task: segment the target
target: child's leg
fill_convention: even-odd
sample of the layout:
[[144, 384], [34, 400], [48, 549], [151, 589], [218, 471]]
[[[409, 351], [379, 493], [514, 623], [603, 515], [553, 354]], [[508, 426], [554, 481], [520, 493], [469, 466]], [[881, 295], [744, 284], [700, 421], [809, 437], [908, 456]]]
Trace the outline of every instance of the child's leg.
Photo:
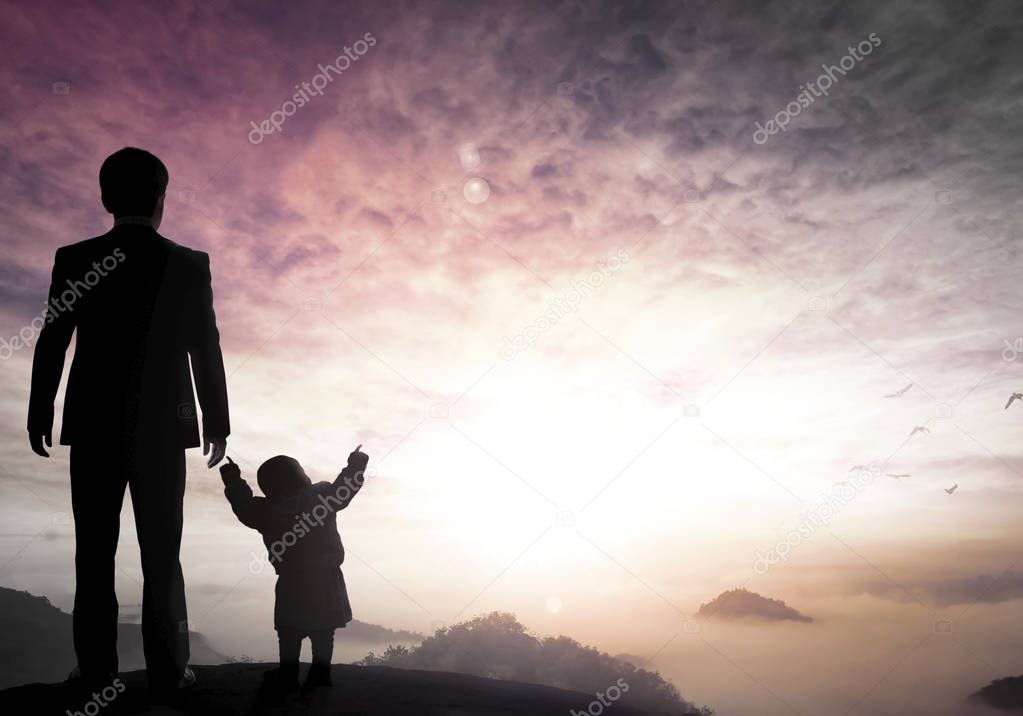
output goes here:
[[306, 689], [322, 686], [331, 686], [332, 682], [330, 673], [333, 648], [333, 630], [321, 631], [310, 634], [312, 644], [313, 662], [307, 675], [305, 685]]
[[281, 672], [281, 676], [290, 679], [297, 679], [301, 646], [303, 635], [297, 632], [288, 630], [279, 630], [278, 632]]
[[317, 632], [310, 635], [312, 646], [312, 656], [313, 664], [326, 665], [328, 668], [331, 663], [334, 644], [334, 630]]

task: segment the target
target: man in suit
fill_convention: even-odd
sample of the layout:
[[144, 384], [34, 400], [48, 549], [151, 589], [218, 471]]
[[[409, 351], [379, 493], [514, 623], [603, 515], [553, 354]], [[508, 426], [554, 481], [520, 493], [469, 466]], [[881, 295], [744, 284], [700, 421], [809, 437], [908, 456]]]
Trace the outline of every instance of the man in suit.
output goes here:
[[201, 444], [194, 395], [201, 409], [204, 454], [211, 468], [223, 459], [230, 430], [225, 373], [213, 307], [209, 255], [180, 246], [158, 234], [169, 176], [165, 165], [151, 153], [129, 146], [106, 158], [99, 175], [103, 206], [114, 216], [114, 227], [104, 235], [57, 249], [44, 324], [35, 348], [28, 422], [29, 441], [34, 452], [48, 458], [55, 401], [71, 336], [77, 332], [76, 347], [65, 394], [60, 445], [70, 445], [70, 475], [76, 534], [76, 589], [72, 629], [79, 664], [72, 676], [107, 682], [117, 673], [116, 633], [118, 614], [114, 577], [120, 513], [126, 486], [131, 492], [144, 576], [142, 629], [149, 687], [164, 694], [194, 683], [195, 675], [188, 667], [188, 631], [184, 584], [179, 560], [185, 475], [184, 449]]

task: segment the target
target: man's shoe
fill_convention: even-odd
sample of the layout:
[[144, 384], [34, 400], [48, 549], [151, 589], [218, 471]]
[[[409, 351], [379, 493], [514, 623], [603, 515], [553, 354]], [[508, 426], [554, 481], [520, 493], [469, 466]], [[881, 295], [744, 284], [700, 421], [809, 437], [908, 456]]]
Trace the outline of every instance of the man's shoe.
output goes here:
[[190, 667], [186, 666], [184, 669], [182, 676], [179, 680], [176, 688], [179, 690], [183, 690], [188, 689], [194, 686], [197, 680], [197, 678], [194, 672]]
[[156, 682], [150, 681], [148, 686], [149, 698], [153, 704], [166, 704], [175, 702], [182, 693], [195, 686], [197, 679], [196, 675], [190, 667], [186, 666], [177, 681], [162, 681]]
[[65, 681], [69, 683], [110, 684], [116, 678], [116, 674], [111, 672], [106, 674], [85, 676], [82, 672], [80, 666], [76, 665], [70, 672]]

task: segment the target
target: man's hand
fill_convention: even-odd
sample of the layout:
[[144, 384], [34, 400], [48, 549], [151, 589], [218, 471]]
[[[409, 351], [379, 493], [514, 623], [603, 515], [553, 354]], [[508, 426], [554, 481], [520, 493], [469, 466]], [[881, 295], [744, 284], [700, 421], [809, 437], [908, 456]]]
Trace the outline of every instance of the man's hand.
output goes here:
[[204, 438], [203, 453], [204, 456], [209, 455], [207, 463], [207, 468], [212, 468], [222, 461], [225, 455], [227, 442], [226, 437], [222, 438], [215, 437], [211, 438]]
[[347, 464], [348, 468], [353, 468], [356, 472], [363, 473], [365, 470], [368, 463], [368, 455], [360, 451], [362, 446], [360, 443], [349, 456]]
[[44, 440], [46, 447], [52, 447], [52, 437], [50, 432], [44, 433], [30, 433], [29, 436], [31, 448], [38, 455], [49, 458], [49, 454], [43, 446]]
[[225, 483], [232, 479], [239, 478], [241, 477], [240, 469], [229, 456], [226, 457], [227, 463], [220, 467], [220, 474]]

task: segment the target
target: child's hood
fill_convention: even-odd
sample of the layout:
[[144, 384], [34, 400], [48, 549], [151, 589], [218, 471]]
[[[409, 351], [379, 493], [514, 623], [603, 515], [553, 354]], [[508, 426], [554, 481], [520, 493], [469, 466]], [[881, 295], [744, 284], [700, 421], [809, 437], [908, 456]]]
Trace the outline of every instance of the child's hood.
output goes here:
[[312, 486], [312, 482], [298, 461], [288, 456], [278, 455], [266, 461], [257, 469], [257, 482], [264, 495], [272, 502], [283, 502]]

